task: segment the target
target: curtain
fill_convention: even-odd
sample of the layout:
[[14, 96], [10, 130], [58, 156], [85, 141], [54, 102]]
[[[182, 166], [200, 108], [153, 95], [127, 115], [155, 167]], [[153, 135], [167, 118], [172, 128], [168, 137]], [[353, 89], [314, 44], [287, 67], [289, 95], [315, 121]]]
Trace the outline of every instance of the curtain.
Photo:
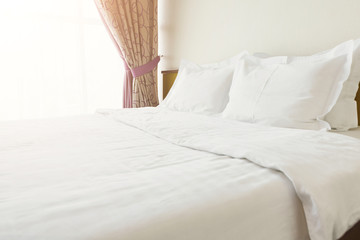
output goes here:
[[126, 70], [123, 89], [124, 98], [123, 107], [137, 107], [158, 106], [157, 79], [157, 75], [156, 66], [160, 59], [157, 54], [158, 50], [158, 35], [157, 12], [157, 0], [94, 0], [106, 26], [119, 50], [120, 55], [124, 62]]
[[112, 43], [107, 34], [93, 1], [87, 0], [17, 0], [15, 1], [1, 1], [0, 14], [0, 27], [1, 31], [0, 44], [0, 120], [9, 120], [52, 117], [92, 113], [98, 108], [122, 108], [122, 82], [118, 80], [123, 76], [125, 70]]

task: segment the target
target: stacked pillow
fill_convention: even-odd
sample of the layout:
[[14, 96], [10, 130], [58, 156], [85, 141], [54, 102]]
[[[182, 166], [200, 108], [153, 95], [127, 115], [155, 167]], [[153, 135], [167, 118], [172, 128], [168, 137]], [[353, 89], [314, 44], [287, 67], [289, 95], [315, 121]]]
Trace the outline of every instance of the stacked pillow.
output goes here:
[[[358, 128], [358, 123], [357, 104], [355, 100], [356, 95], [359, 87], [360, 77], [360, 39], [354, 40], [353, 56], [351, 70], [349, 78], [344, 82], [342, 90], [340, 95], [336, 103], [332, 109], [325, 117], [325, 121], [329, 122], [333, 130], [346, 131], [352, 128]], [[291, 61], [296, 61], [296, 58], [294, 57]], [[326, 54], [327, 52], [318, 54]]]
[[[356, 94], [359, 86], [360, 78], [360, 39], [354, 40], [352, 64], [350, 75], [346, 81], [344, 82], [342, 90], [338, 99], [336, 103], [330, 111], [323, 119], [330, 124], [333, 130], [342, 131], [346, 131], [352, 128], [358, 128], [358, 123], [357, 104], [355, 100]], [[304, 61], [307, 59], [312, 59], [320, 57], [329, 54], [343, 44], [340, 44], [334, 48], [311, 56], [289, 56], [287, 62], [290, 63]], [[266, 53], [255, 53], [254, 56], [261, 58], [268, 58], [271, 56]]]
[[251, 56], [244, 52], [228, 60], [216, 64], [199, 65], [188, 62], [182, 61], [177, 78], [168, 96], [163, 102], [161, 106], [180, 111], [187, 111], [210, 114], [222, 113], [222, 117], [248, 122], [274, 126], [317, 130], [334, 128], [338, 130], [346, 130], [357, 126], [356, 102], [354, 100], [358, 87], [360, 76], [360, 40], [348, 41], [339, 45], [332, 49], [312, 56], [298, 57], [281, 56], [277, 57], [266, 57], [265, 53], [262, 57]]
[[322, 120], [335, 104], [340, 94], [343, 84], [347, 79], [349, 75], [352, 61], [353, 41], [349, 41], [338, 46], [325, 54], [291, 60], [285, 58], [283, 63], [269, 61], [277, 58], [271, 58], [261, 59], [253, 57], [255, 59], [247, 58], [240, 62], [236, 70], [230, 92], [230, 100], [224, 112], [224, 117], [233, 118], [242, 121], [251, 122], [274, 126], [307, 129], [330, 129], [330, 125], [325, 121]]

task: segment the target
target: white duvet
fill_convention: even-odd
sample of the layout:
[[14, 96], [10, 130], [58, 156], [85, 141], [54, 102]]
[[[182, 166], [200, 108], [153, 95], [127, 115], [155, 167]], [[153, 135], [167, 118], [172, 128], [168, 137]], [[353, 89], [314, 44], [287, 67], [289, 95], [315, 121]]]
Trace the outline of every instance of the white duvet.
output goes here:
[[171, 112], [158, 109], [141, 109], [105, 112], [105, 116], [88, 116], [50, 120], [0, 123], [0, 239], [165, 239], [207, 240], [224, 239], [308, 239], [306, 223], [312, 239], [334, 239], [340, 236], [360, 218], [360, 141], [349, 137], [328, 133], [264, 127], [187, 113]]

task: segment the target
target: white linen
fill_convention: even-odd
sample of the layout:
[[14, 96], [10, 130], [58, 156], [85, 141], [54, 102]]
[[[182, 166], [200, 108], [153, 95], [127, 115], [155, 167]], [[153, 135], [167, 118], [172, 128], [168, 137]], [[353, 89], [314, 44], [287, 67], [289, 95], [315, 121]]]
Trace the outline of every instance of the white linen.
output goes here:
[[[359, 86], [360, 76], [360, 39], [354, 40], [353, 56], [350, 74], [348, 78], [344, 83], [341, 93], [336, 103], [329, 113], [325, 116], [325, 120], [330, 123], [332, 129], [340, 131], [346, 131], [352, 128], [357, 128], [358, 124], [357, 109], [356, 101], [354, 100]], [[313, 57], [325, 55], [342, 45], [342, 43], [332, 49], [316, 54], [312, 56], [288, 56], [288, 62], [290, 63], [294, 61], [298, 61], [307, 58], [313, 58]], [[255, 53], [254, 56], [261, 58], [267, 58], [271, 56], [266, 53]]]
[[342, 91], [337, 102], [332, 110], [326, 115], [325, 120], [329, 122], [334, 129], [345, 131], [353, 128], [357, 128], [358, 124], [357, 105], [355, 99], [359, 87], [360, 77], [360, 39], [354, 40], [354, 46], [353, 59], [350, 76], [349, 76], [348, 80], [344, 83]]
[[268, 63], [272, 58], [263, 60], [250, 56], [240, 60], [236, 67], [232, 84], [229, 95], [229, 102], [222, 114], [226, 117], [242, 121], [258, 123], [272, 126], [319, 130], [322, 129], [330, 129], [330, 125], [326, 122], [321, 120], [332, 108], [335, 104], [341, 92], [343, 82], [346, 81], [349, 75], [352, 61], [353, 41], [348, 41], [329, 52], [320, 56], [305, 57], [300, 59], [294, 60], [289, 63], [273, 62]]
[[[359, 87], [360, 75], [360, 39], [354, 40], [353, 54], [350, 75], [344, 83], [340, 94], [335, 104], [331, 110], [325, 117], [325, 121], [329, 122], [331, 128], [340, 131], [346, 131], [352, 128], [356, 128], [358, 126], [357, 111], [357, 107], [355, 99]], [[343, 43], [331, 49], [311, 56], [299, 56], [297, 57], [293, 56], [288, 58], [288, 63], [299, 61], [303, 61], [304, 58], [315, 58], [326, 55], [340, 47]]]
[[237, 61], [247, 55], [249, 54], [245, 51], [233, 57], [217, 63], [199, 65], [182, 59], [178, 74], [173, 85], [164, 101], [159, 106], [179, 111], [195, 112], [209, 114], [219, 113], [223, 111], [228, 101], [228, 95], [231, 84], [234, 71], [234, 66]]
[[352, 137], [356, 138], [360, 140], [360, 127], [356, 127], [358, 128], [350, 129], [349, 131], [343, 132], [333, 132], [336, 133]]
[[[86, 116], [60, 119], [17, 122], [1, 122], [0, 130], [0, 239], [13, 240], [81, 240], [85, 239], [158, 240], [236, 240], [240, 239], [253, 240], [271, 240], [308, 239], [303, 210], [291, 184], [284, 175], [277, 171], [260, 167], [244, 159], [238, 159], [177, 146], [124, 124], [102, 116]], [[135, 116], [143, 118], [143, 112], [134, 110]]]
[[358, 124], [357, 103], [354, 99], [350, 100], [348, 99], [344, 99], [342, 100], [338, 100], [337, 102], [331, 110], [325, 117], [325, 121], [326, 121], [331, 125], [331, 129], [335, 131], [347, 131], [351, 129], [356, 128]]
[[234, 69], [232, 66], [227, 66], [219, 69], [208, 69], [200, 71], [190, 71], [185, 68], [179, 75], [176, 80], [177, 84], [171, 96], [167, 102], [165, 107], [172, 109], [182, 111], [208, 113], [218, 113], [223, 111], [228, 101], [228, 93], [231, 85]]
[[208, 152], [224, 155], [236, 158], [245, 158], [261, 166], [278, 170], [284, 173], [292, 183], [303, 205], [311, 240], [322, 240], [337, 239], [360, 219], [360, 141], [354, 138], [326, 132], [270, 127], [233, 121], [196, 114], [161, 111], [121, 111], [112, 115], [115, 119], [127, 123], [174, 144]]

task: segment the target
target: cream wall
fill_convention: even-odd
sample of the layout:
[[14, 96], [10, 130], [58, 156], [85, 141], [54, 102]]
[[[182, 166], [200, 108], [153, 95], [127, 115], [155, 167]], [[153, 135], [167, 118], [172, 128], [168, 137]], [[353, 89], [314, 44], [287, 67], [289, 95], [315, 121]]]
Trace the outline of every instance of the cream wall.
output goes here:
[[[329, 48], [342, 41], [360, 37], [360, 0], [159, 0], [159, 53], [164, 55], [158, 70], [177, 69], [181, 58], [184, 58], [199, 63], [213, 62], [229, 57], [245, 49], [251, 52], [265, 52], [273, 54], [310, 54]], [[159, 76], [159, 94], [161, 97], [162, 89], [161, 76]]]

